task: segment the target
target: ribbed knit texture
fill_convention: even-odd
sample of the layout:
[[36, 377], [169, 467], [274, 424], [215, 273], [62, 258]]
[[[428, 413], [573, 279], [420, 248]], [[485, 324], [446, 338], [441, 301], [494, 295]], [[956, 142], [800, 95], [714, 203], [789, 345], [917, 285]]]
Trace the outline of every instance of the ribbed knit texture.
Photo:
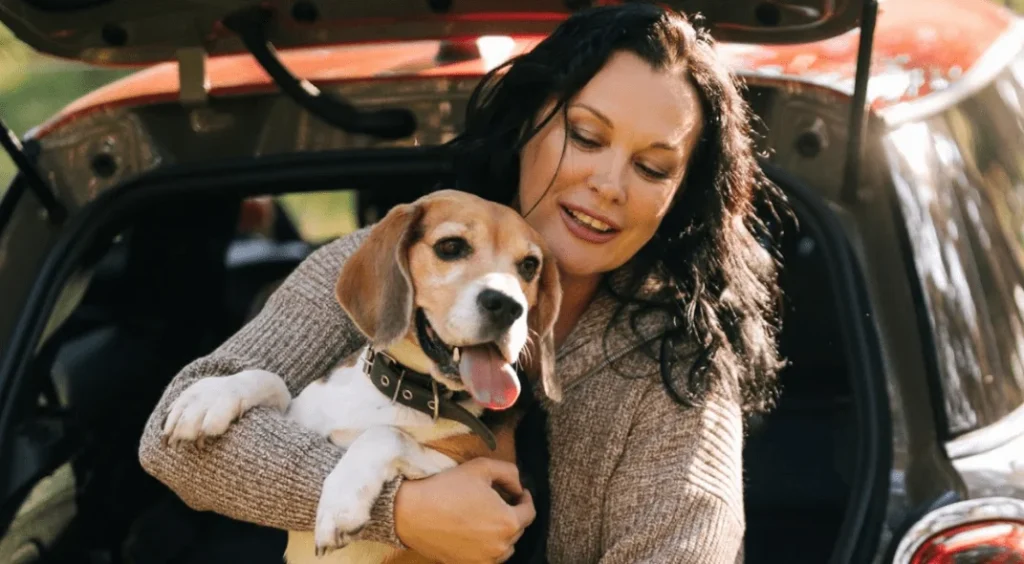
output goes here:
[[[744, 529], [741, 465], [742, 437], [741, 413], [733, 385], [716, 390], [703, 408], [684, 408], [672, 402], [659, 381], [658, 364], [641, 341], [656, 337], [665, 320], [654, 314], [639, 321], [641, 340], [622, 322], [604, 339], [614, 302], [608, 295], [599, 294], [561, 347], [556, 368], [565, 388], [562, 403], [543, 402], [549, 413], [550, 471], [552, 522], [547, 546], [550, 563], [601, 562], [605, 564], [652, 562], [735, 563], [739, 557]], [[364, 340], [334, 301], [334, 286], [340, 267], [367, 235], [364, 229], [325, 246], [308, 258], [276, 291], [259, 315], [213, 353], [190, 364], [171, 382], [144, 431], [139, 452], [142, 466], [196, 509], [214, 511], [241, 520], [287, 530], [312, 530], [322, 483], [343, 453], [321, 437], [303, 430], [269, 409], [255, 409], [233, 425], [227, 434], [202, 449], [192, 445], [162, 445], [159, 432], [171, 401], [192, 382], [204, 376], [230, 374], [246, 368], [261, 368], [281, 374], [294, 394], [331, 369], [337, 361], [360, 347]], [[362, 533], [362, 538], [402, 546], [394, 532], [393, 501], [400, 479], [386, 486], [372, 513], [373, 521]]]

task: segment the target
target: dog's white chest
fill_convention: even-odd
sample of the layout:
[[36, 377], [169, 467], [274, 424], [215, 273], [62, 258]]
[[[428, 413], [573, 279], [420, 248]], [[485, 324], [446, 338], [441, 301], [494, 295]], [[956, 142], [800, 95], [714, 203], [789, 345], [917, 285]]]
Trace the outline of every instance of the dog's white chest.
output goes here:
[[364, 361], [361, 354], [359, 362], [355, 366], [337, 368], [327, 379], [313, 382], [291, 401], [286, 416], [303, 426], [329, 439], [339, 447], [346, 448], [365, 430], [379, 426], [397, 427], [409, 434], [418, 442], [423, 443], [469, 432], [465, 425], [451, 420], [443, 419], [435, 420], [426, 414], [396, 402], [382, 394], [370, 381], [363, 370]]

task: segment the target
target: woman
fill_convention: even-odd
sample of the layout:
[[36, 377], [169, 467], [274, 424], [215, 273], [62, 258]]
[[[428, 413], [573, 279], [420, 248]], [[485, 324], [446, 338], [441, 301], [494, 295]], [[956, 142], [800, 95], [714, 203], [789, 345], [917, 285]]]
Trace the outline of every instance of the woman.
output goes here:
[[[708, 37], [696, 31], [684, 17], [647, 4], [628, 4], [577, 13], [532, 51], [487, 75], [470, 102], [464, 134], [455, 141], [460, 187], [515, 206], [546, 239], [559, 261], [564, 295], [556, 333], [562, 402], [544, 401], [550, 452], [550, 518], [546, 556], [553, 562], [735, 562], [741, 550], [744, 521], [741, 475], [743, 415], [768, 408], [779, 363], [775, 341], [775, 263], [756, 238], [755, 200], [770, 193], [753, 154], [747, 107]], [[294, 393], [361, 344], [361, 338], [333, 301], [333, 281], [338, 269], [361, 239], [362, 232], [326, 245], [305, 261], [268, 302], [260, 315], [211, 355], [189, 365], [172, 382], [146, 429], [140, 451], [143, 466], [192, 506], [281, 529], [312, 529], [321, 486], [341, 452], [266, 410], [250, 411], [229, 433], [207, 448], [160, 445], [160, 427], [169, 403], [197, 378], [258, 366], [283, 375]], [[521, 489], [515, 467], [492, 461], [474, 461], [424, 480], [392, 482], [381, 495], [362, 538], [404, 545], [448, 563], [504, 561], [535, 514], [532, 497]], [[492, 488], [496, 483], [523, 495], [508, 506]]]

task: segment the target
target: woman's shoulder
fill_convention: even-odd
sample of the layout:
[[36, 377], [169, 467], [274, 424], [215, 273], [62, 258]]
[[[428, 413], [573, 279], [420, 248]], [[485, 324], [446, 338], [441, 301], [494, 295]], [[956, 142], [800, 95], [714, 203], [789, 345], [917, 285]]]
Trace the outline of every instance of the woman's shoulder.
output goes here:
[[305, 260], [303, 265], [323, 266], [329, 268], [341, 267], [368, 237], [372, 226], [367, 226], [341, 236], [319, 247]]
[[349, 233], [320, 246], [298, 265], [285, 282], [285, 286], [315, 302], [327, 298], [333, 299], [334, 289], [342, 267], [366, 239], [370, 230], [369, 226]]

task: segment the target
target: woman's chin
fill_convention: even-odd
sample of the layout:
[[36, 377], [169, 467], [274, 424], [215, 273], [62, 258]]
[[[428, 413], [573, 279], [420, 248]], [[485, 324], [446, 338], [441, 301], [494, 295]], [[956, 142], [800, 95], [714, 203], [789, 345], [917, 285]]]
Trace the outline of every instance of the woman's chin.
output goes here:
[[572, 278], [586, 278], [595, 276], [599, 276], [610, 270], [606, 266], [604, 257], [596, 257], [589, 253], [575, 253], [562, 258], [558, 258], [559, 271], [563, 278], [567, 277]]
[[613, 243], [611, 244], [597, 245], [577, 240], [571, 233], [566, 233], [564, 228], [553, 232], [543, 233], [559, 265], [559, 269], [563, 276], [583, 278], [602, 275], [615, 269], [628, 260], [632, 253], [621, 245]]

